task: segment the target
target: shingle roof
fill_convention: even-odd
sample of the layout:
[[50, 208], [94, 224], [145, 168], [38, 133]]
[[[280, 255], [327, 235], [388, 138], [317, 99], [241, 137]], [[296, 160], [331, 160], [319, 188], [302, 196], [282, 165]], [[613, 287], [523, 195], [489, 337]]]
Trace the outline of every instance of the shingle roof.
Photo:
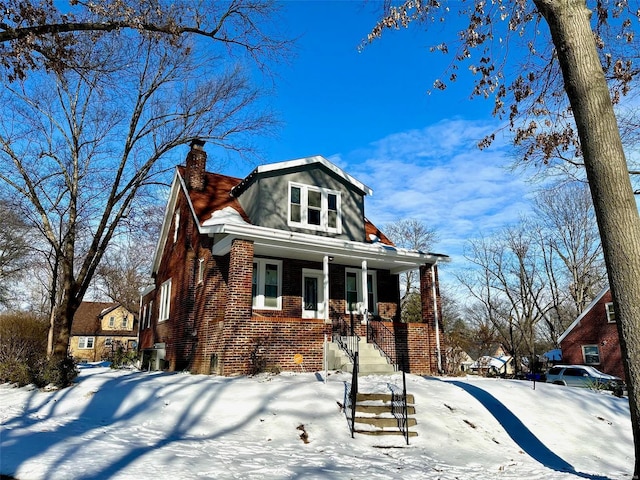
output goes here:
[[74, 316], [71, 331], [71, 335], [96, 335], [99, 331], [101, 326], [99, 317], [103, 311], [118, 305], [117, 303], [111, 302], [82, 302], [79, 307]]

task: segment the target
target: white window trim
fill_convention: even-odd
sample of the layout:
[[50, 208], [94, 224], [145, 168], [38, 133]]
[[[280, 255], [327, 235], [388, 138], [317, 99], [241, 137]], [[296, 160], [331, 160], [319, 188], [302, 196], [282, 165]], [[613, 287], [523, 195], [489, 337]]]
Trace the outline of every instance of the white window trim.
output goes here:
[[607, 321], [609, 323], [616, 323], [614, 307], [612, 302], [610, 302], [605, 304], [605, 309]]
[[163, 322], [169, 319], [170, 312], [171, 294], [171, 289], [172, 283], [171, 279], [169, 279], [163, 283], [160, 288], [160, 301], [158, 322]]
[[[252, 305], [253, 309], [266, 310], [282, 310], [282, 261], [278, 260], [258, 258], [253, 258], [253, 265], [257, 264], [258, 272], [257, 276], [256, 295], [252, 300]], [[273, 307], [265, 306], [265, 285], [263, 280], [265, 276], [265, 268], [267, 264], [276, 265], [278, 269], [277, 290], [277, 306]]]
[[110, 316], [109, 321], [109, 327], [114, 328], [115, 328], [115, 318], [114, 316]]
[[173, 241], [174, 245], [177, 242], [180, 223], [180, 212], [176, 210], [174, 218], [174, 230]]
[[[313, 186], [295, 182], [289, 182], [288, 191], [288, 204], [287, 221], [289, 226], [297, 227], [312, 230], [340, 234], [342, 231], [342, 221], [341, 192], [321, 187]], [[308, 215], [308, 190], [321, 192], [321, 212], [320, 225], [315, 225], [307, 223]], [[291, 220], [291, 195], [292, 187], [300, 188], [301, 192], [300, 206], [301, 210], [300, 214], [301, 218], [301, 222], [295, 222]], [[335, 229], [328, 226], [328, 194], [332, 194], [336, 196], [336, 202], [337, 216]]]
[[[95, 338], [91, 336], [82, 336], [78, 338], [78, 349], [86, 350], [90, 350], [94, 348], [95, 344]], [[91, 346], [88, 346], [89, 340], [91, 340]]]
[[123, 329], [127, 329], [128, 327], [128, 316], [124, 315], [121, 322], [121, 328]]
[[[362, 294], [362, 270], [354, 268], [345, 268], [345, 313], [350, 314], [362, 314], [362, 311], [350, 311], [346, 296], [347, 273], [356, 273], [356, 281], [357, 303], [362, 305], [364, 302], [364, 298]], [[371, 270], [367, 270], [367, 276], [371, 276], [372, 280], [373, 305], [368, 305], [368, 313], [377, 314], [377, 305], [378, 301], [377, 292], [377, 278], [376, 271]]]
[[[598, 345], [592, 344], [588, 344], [590, 345], [582, 345], [581, 347], [583, 358], [584, 364], [587, 365], [600, 365], [601, 361], [601, 353]], [[590, 347], [594, 347], [597, 349], [598, 355], [598, 362], [587, 362], [587, 358], [585, 350], [585, 348], [589, 348]]]
[[204, 277], [204, 258], [199, 258], [198, 261], [198, 270], [197, 283], [199, 284], [203, 283]]
[[104, 345], [107, 346], [112, 346], [113, 342], [113, 341], [112, 337], [106, 337], [105, 340]]

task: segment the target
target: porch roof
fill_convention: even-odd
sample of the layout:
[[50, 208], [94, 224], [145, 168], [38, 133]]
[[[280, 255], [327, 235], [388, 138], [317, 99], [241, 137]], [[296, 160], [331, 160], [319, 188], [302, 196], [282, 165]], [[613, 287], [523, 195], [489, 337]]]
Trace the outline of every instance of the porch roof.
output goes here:
[[404, 249], [379, 242], [366, 243], [280, 230], [239, 223], [220, 223], [205, 227], [214, 240], [212, 251], [213, 255], [224, 255], [229, 252], [233, 241], [238, 238], [254, 241], [254, 255], [315, 261], [322, 262], [326, 255], [332, 263], [360, 267], [365, 259], [369, 268], [387, 269], [394, 273], [415, 269], [425, 264], [432, 265], [438, 262], [449, 261], [449, 257], [445, 255]]

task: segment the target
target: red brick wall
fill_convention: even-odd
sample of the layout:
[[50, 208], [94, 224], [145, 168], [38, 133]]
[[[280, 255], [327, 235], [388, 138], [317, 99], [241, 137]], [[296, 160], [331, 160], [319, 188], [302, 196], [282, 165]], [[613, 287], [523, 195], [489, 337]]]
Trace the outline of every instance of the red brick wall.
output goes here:
[[582, 345], [595, 345], [599, 346], [600, 360], [600, 365], [592, 365], [597, 369], [609, 374], [618, 376], [624, 380], [625, 378], [616, 323], [608, 323], [605, 304], [613, 301], [609, 290], [593, 307], [561, 342], [562, 360], [564, 364], [584, 364]]

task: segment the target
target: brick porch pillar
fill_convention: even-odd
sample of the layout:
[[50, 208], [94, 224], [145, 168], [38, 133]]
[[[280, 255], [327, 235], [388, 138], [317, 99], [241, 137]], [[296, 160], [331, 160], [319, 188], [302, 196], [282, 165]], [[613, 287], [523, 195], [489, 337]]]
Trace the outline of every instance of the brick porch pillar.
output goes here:
[[420, 281], [421, 303], [422, 318], [424, 323], [428, 325], [426, 344], [424, 346], [428, 351], [430, 360], [429, 367], [432, 373], [438, 373], [442, 368], [441, 359], [442, 351], [442, 347], [441, 343], [443, 334], [441, 302], [439, 289], [437, 265], [424, 265], [420, 267]]
[[252, 282], [254, 246], [252, 241], [235, 239], [232, 244], [230, 252], [228, 282], [228, 294], [224, 317], [223, 348], [221, 362], [221, 374], [225, 376], [240, 375], [248, 373], [249, 369], [251, 340], [250, 334], [252, 309]]

